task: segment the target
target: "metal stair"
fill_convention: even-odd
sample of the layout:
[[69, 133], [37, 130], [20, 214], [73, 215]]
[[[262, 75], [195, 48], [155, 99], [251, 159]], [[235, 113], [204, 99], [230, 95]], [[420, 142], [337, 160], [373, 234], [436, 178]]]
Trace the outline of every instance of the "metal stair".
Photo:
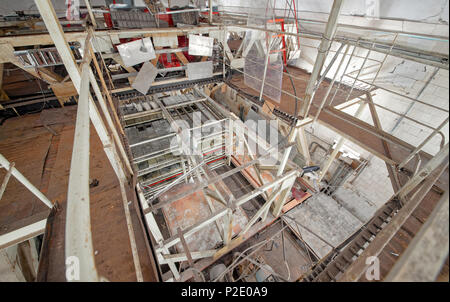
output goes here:
[[338, 247], [332, 251], [321, 261], [317, 264], [302, 278], [301, 282], [327, 282], [336, 281], [338, 278], [363, 251], [375, 237], [380, 232], [393, 216], [400, 207], [400, 204], [396, 198], [388, 202], [376, 212], [373, 218], [348, 239]]
[[[24, 68], [36, 68], [53, 66], [58, 65], [63, 65], [62, 60], [55, 46], [50, 48], [30, 49], [26, 50], [14, 51], [14, 54], [24, 66]], [[79, 51], [79, 46], [70, 46], [75, 58], [78, 62], [81, 61], [82, 57]]]

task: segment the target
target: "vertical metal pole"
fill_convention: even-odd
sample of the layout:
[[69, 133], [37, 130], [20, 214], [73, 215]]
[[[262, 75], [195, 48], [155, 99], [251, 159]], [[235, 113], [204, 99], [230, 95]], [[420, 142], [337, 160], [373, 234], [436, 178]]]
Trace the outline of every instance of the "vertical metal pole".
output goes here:
[[[227, 32], [226, 27], [224, 27], [223, 34], [223, 56], [222, 60], [223, 78], [225, 81], [226, 71], [226, 66], [225, 62], [226, 56], [226, 50], [227, 36]], [[231, 60], [230, 62], [230, 73], [232, 68], [231, 64]]]
[[87, 7], [90, 18], [95, 29], [96, 27], [97, 29], [97, 25], [94, 14], [93, 13], [92, 8], [90, 4], [90, 0], [85, 0], [86, 7]]
[[345, 101], [345, 102], [348, 101], [354, 89], [354, 86], [358, 78], [362, 71], [367, 60], [368, 59], [373, 47], [374, 47], [375, 43], [375, 41], [372, 45], [371, 49], [369, 49], [366, 56], [363, 61], [361, 66], [356, 76], [349, 92]]
[[342, 6], [343, 0], [334, 0], [334, 1], [323, 36], [313, 68], [307, 87], [305, 92], [305, 96], [303, 104], [300, 112], [303, 117], [306, 118], [310, 108], [313, 97], [314, 89], [318, 78], [320, 74], [322, 69], [330, 47], [337, 27], [339, 14]]
[[266, 78], [268, 65], [270, 61], [270, 49], [269, 44], [270, 44], [268, 40], [269, 40], [268, 34], [266, 32], [266, 40], [267, 56], [266, 54], [264, 69], [262, 82], [260, 90], [259, 101], [261, 101], [263, 93], [265, 81]]
[[313, 122], [315, 123], [316, 122], [321, 111], [324, 106], [334, 84], [337, 76], [340, 70], [342, 65], [345, 60], [347, 54], [350, 47], [350, 46], [348, 43], [347, 46], [342, 58], [333, 77], [332, 82], [330, 83], [326, 93], [320, 105], [316, 115], [314, 118]]
[[231, 158], [233, 154], [233, 146], [234, 138], [233, 140], [234, 133], [233, 128], [234, 126], [233, 121], [230, 117], [229, 119], [229, 123], [228, 140], [228, 144], [227, 142], [228, 150], [228, 165], [232, 164], [231, 163]]
[[209, 24], [212, 24], [213, 15], [212, 0], [208, 0], [209, 12]]
[[354, 46], [352, 52], [341, 76], [337, 87], [333, 95], [333, 96], [330, 101], [329, 106], [331, 106], [333, 102], [335, 97], [336, 97], [337, 93], [338, 92], [341, 85], [343, 79], [349, 66], [355, 52], [356, 48], [356, 46]]
[[420, 152], [425, 145], [448, 123], [449, 119], [449, 117], [447, 117], [439, 126], [439, 127], [434, 130], [419, 146], [418, 145], [414, 151], [409, 154], [407, 158], [406, 158], [400, 163], [398, 168], [400, 169], [404, 167], [418, 152]]
[[304, 126], [302, 126], [302, 127], [298, 129], [298, 133], [296, 138], [297, 142], [297, 148], [300, 153], [304, 156], [306, 161], [306, 165], [311, 165], [312, 163], [310, 152], [309, 152], [307, 140], [304, 128]]

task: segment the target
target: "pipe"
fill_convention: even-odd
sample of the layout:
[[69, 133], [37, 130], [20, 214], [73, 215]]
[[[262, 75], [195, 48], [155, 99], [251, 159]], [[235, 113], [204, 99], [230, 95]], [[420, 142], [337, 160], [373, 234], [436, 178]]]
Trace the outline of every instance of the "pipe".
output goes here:
[[323, 34], [320, 46], [319, 46], [317, 55], [305, 93], [304, 101], [304, 105], [302, 106], [301, 115], [306, 118], [309, 112], [314, 95], [314, 88], [317, 80], [323, 67], [326, 58], [337, 28], [337, 23], [338, 19], [341, 9], [343, 1], [341, 0], [334, 0], [325, 30], [324, 34]]
[[419, 146], [417, 146], [415, 150], [409, 154], [407, 158], [403, 159], [405, 160], [401, 162], [398, 168], [400, 169], [404, 167], [419, 151], [421, 151], [424, 146], [446, 125], [449, 121], [449, 117], [447, 117], [439, 126], [439, 127], [434, 130]]

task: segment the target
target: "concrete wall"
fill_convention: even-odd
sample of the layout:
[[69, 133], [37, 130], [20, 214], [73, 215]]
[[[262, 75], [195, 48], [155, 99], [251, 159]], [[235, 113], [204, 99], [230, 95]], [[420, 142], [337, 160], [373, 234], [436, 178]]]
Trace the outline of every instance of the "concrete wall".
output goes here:
[[[407, 20], [424, 21], [436, 23], [441, 21], [448, 22], [449, 18], [448, 9], [448, 1], [444, 0], [430, 0], [426, 1], [420, 0], [397, 0], [393, 1], [385, 0], [379, 0], [379, 16], [382, 18], [403, 19]], [[333, 0], [296, 0], [296, 4], [297, 10], [317, 13], [328, 14], [332, 6]], [[374, 6], [368, 1], [356, 0], [346, 0], [343, 5], [342, 14], [352, 16], [360, 16], [371, 15], [370, 8]], [[235, 6], [253, 7], [256, 1], [252, 0], [221, 0], [221, 6], [238, 11], [243, 8], [232, 8]], [[275, 7], [285, 9], [285, 1], [277, 1]]]

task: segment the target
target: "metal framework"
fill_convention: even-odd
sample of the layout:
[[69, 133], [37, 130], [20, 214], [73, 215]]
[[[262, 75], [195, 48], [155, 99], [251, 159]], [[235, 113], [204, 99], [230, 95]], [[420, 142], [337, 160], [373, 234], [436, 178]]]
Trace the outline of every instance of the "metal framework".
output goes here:
[[[303, 171], [288, 160], [294, 147], [305, 157], [308, 165], [312, 163], [305, 134], [305, 126], [318, 122], [336, 131], [341, 137], [334, 150], [322, 166], [318, 181], [323, 179], [345, 141], [349, 140], [385, 160], [395, 192], [393, 199], [399, 199], [404, 206], [397, 215], [391, 210], [392, 223], [377, 233], [364, 255], [372, 251], [377, 255], [422, 199], [410, 194], [422, 185], [436, 169], [448, 160], [448, 147], [443, 130], [448, 124], [448, 116], [436, 127], [408, 116], [412, 105], [419, 104], [448, 114], [448, 109], [424, 101], [419, 98], [441, 69], [448, 70], [448, 56], [401, 45], [397, 38], [411, 33], [383, 30], [383, 40], [355, 38], [342, 34], [341, 28], [350, 28], [380, 32], [375, 28], [362, 28], [338, 23], [343, 0], [334, 0], [327, 22], [299, 19], [294, 1], [286, 0], [284, 9], [272, 7], [272, 26], [257, 27], [243, 23], [249, 15], [221, 11], [219, 20], [213, 18], [212, 0], [208, 2], [208, 26], [185, 28], [166, 28], [126, 30], [96, 30], [98, 26], [89, 1], [85, 1], [93, 27], [83, 32], [63, 32], [50, 0], [34, 0], [49, 33], [17, 38], [0, 37], [1, 62], [10, 62], [50, 83], [59, 82], [51, 73], [40, 77], [40, 69], [63, 63], [79, 97], [68, 192], [65, 238], [65, 256], [79, 257], [83, 281], [98, 281], [91, 235], [89, 191], [89, 151], [90, 123], [91, 121], [119, 181], [137, 281], [143, 281], [126, 189], [134, 175], [137, 181], [136, 189], [147, 227], [156, 243], [155, 251], [159, 264], [167, 264], [174, 280], [182, 280], [183, 276], [175, 264], [186, 261], [192, 268], [195, 260], [206, 258], [216, 259], [234, 248], [252, 232], [258, 220], [264, 221], [278, 218], [294, 183]], [[296, 116], [281, 112], [287, 119], [276, 115], [277, 109], [269, 113], [261, 113], [265, 118], [279, 120], [287, 140], [282, 150], [277, 150], [234, 115], [210, 97], [208, 89], [191, 85], [182, 93], [180, 89], [137, 96], [130, 86], [115, 89], [113, 81], [128, 78], [131, 82], [137, 71], [131, 67], [124, 73], [111, 76], [106, 69], [109, 87], [104, 77], [105, 59], [113, 59], [120, 65], [124, 65], [117, 53], [102, 53], [99, 49], [100, 40], [118, 42], [120, 38], [137, 38], [169, 35], [208, 34], [216, 39], [216, 54], [221, 50], [221, 71], [217, 67], [214, 76], [222, 76], [224, 81], [235, 72], [260, 81], [243, 69], [255, 40], [233, 52], [228, 45], [228, 37], [232, 33], [242, 37], [248, 31], [265, 33], [266, 49], [261, 89], [254, 99], [245, 102], [262, 109], [264, 87], [280, 90], [282, 95], [293, 98], [300, 106]], [[321, 40], [304, 93], [299, 96], [267, 82], [270, 73], [271, 43], [287, 57], [293, 57], [302, 48], [302, 38]], [[414, 98], [377, 83], [377, 79], [388, 59], [393, 57], [405, 59], [436, 68]], [[209, 216], [165, 238], [155, 216], [157, 211], [196, 192], [203, 192], [210, 210]], [[223, 196], [218, 189], [222, 180], [236, 173], [243, 173], [250, 168], [256, 171], [258, 184], [248, 193], [236, 199]], [[223, 242], [220, 249], [190, 251], [186, 240], [201, 230], [212, 225], [218, 229]], [[403, 118], [432, 131], [419, 145], [413, 146], [395, 136], [393, 132]], [[239, 233], [233, 237], [232, 226], [235, 210], [260, 195], [264, 202]], [[12, 174], [50, 208], [53, 204], [0, 154], [0, 165], [8, 171], [0, 189], [0, 200]], [[0, 248], [28, 239], [42, 231], [46, 223], [42, 220], [25, 228], [0, 236]], [[399, 112], [377, 103], [374, 97], [378, 89], [400, 98], [412, 103], [406, 112]], [[155, 54], [176, 54], [183, 63], [182, 67], [159, 69], [160, 74], [187, 69], [182, 48], [156, 49]], [[361, 276], [364, 266], [362, 257], [356, 257], [341, 280], [356, 280]], [[377, 112], [377, 108], [397, 115], [399, 120], [389, 133], [385, 131]], [[388, 279], [400, 281], [406, 264], [418, 257], [409, 251], [399, 262]], [[272, 181], [262, 179], [263, 160], [276, 151], [279, 161], [271, 167]], [[380, 143], [379, 150], [337, 124], [347, 124]], [[429, 156], [422, 150], [438, 134], [441, 138], [440, 151], [434, 156]], [[183, 85], [188, 76], [163, 80], [152, 82], [152, 87]], [[181, 194], [170, 196], [171, 188], [195, 178], [196, 184]], [[75, 58], [68, 42], [84, 41], [84, 52], [81, 59]], [[55, 48], [14, 52], [14, 48], [35, 45], [37, 40], [41, 44], [54, 44]], [[315, 101], [316, 93], [333, 68], [336, 68], [322, 99]], [[326, 25], [322, 33], [301, 30], [302, 24], [310, 22]], [[210, 172], [233, 162], [236, 167], [221, 175], [215, 176]], [[374, 127], [359, 119], [368, 104]], [[198, 136], [199, 129], [220, 126], [220, 131]], [[347, 107], [359, 106], [353, 117], [343, 112]], [[365, 71], [375, 68], [375, 74], [370, 80], [364, 79]], [[420, 238], [437, 226], [430, 221]], [[183, 248], [182, 254], [170, 252], [179, 242]], [[356, 70], [348, 71], [355, 59], [362, 61]], [[344, 103], [336, 104], [337, 94], [346, 94]], [[255, 155], [250, 146], [253, 142], [263, 151]], [[411, 177], [404, 182], [402, 170], [409, 170]], [[281, 75], [302, 81], [283, 69]], [[101, 89], [91, 68], [92, 62], [99, 77]], [[448, 192], [439, 207], [448, 206]], [[239, 147], [244, 150], [243, 160], [238, 161]], [[356, 90], [363, 92], [355, 100], [352, 93]], [[290, 47], [285, 46], [287, 37], [294, 40]], [[187, 129], [181, 129], [176, 120], [188, 125]], [[375, 53], [383, 55], [381, 60], [373, 58]], [[101, 62], [97, 60], [95, 51], [100, 52]], [[146, 131], [150, 128], [155, 132], [150, 137]], [[448, 37], [434, 37], [448, 42]], [[123, 144], [125, 135], [130, 145]], [[185, 137], [194, 137], [193, 144]], [[119, 103], [118, 113], [113, 105]], [[223, 205], [216, 209], [215, 202]], [[237, 21], [230, 26], [229, 20]], [[279, 16], [283, 23], [277, 22]]]

